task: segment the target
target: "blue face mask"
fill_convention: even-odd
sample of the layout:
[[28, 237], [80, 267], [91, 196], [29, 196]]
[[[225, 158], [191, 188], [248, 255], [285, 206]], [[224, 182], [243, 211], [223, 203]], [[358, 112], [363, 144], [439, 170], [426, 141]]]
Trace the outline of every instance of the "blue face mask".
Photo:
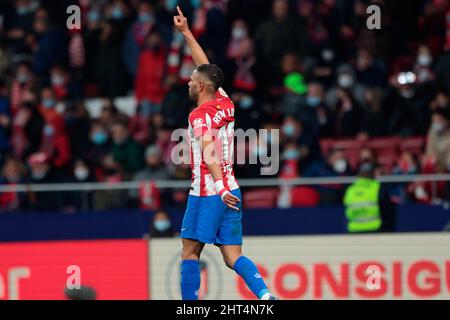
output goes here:
[[44, 127], [44, 135], [48, 137], [50, 137], [54, 135], [54, 128], [52, 126], [48, 126], [48, 125]]
[[154, 222], [154, 228], [158, 231], [163, 232], [168, 230], [171, 226], [171, 222], [168, 220], [158, 220]]
[[111, 16], [115, 19], [122, 19], [123, 17], [123, 12], [121, 8], [119, 7], [114, 7], [114, 8], [111, 13]]
[[101, 145], [105, 143], [107, 141], [108, 137], [106, 133], [102, 131], [97, 131], [91, 135], [91, 139], [93, 143], [97, 145]]
[[155, 22], [155, 18], [154, 15], [148, 13], [144, 13], [139, 15], [139, 21], [142, 23], [153, 23]]
[[95, 10], [91, 10], [90, 12], [89, 10], [87, 17], [90, 22], [96, 22], [100, 20], [100, 14], [99, 12]]
[[284, 155], [284, 159], [289, 160], [295, 160], [299, 158], [299, 154], [298, 150], [292, 149], [285, 151]]
[[239, 104], [241, 108], [246, 110], [247, 109], [251, 108], [253, 105], [253, 98], [248, 96], [241, 99]]
[[293, 125], [291, 124], [286, 124], [288, 125], [284, 125], [282, 128], [284, 134], [289, 137], [293, 136], [295, 133], [295, 129]]
[[168, 11], [174, 11], [178, 2], [178, 0], [166, 0], [166, 2], [165, 6]]
[[201, 5], [201, 0], [191, 0], [191, 6], [195, 9], [199, 8]]
[[317, 107], [321, 102], [321, 98], [316, 96], [307, 96], [306, 99], [306, 104], [311, 107]]
[[55, 100], [51, 98], [45, 98], [44, 100], [43, 98], [42, 104], [45, 108], [49, 109], [53, 107], [55, 104]]
[[25, 15], [29, 13], [30, 11], [28, 7], [24, 6], [19, 6], [21, 7], [17, 7], [16, 10], [18, 15]]

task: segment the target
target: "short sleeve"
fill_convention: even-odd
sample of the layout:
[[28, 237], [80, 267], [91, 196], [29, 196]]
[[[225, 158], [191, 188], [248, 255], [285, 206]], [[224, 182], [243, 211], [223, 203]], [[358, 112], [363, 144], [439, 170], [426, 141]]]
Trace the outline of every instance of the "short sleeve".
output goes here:
[[202, 136], [207, 132], [210, 131], [205, 118], [205, 114], [192, 114], [190, 120], [190, 122], [194, 135], [195, 138], [198, 138]]
[[216, 99], [230, 99], [226, 92], [224, 91], [222, 87], [220, 87], [216, 92]]

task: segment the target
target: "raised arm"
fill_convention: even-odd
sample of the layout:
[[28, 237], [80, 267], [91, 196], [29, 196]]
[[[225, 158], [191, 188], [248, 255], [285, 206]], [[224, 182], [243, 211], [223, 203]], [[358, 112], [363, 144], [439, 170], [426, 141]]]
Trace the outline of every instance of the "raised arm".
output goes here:
[[193, 60], [196, 66], [203, 64], [209, 64], [209, 61], [204, 51], [199, 44], [193, 35], [188, 26], [187, 19], [183, 14], [179, 6], [177, 6], [178, 15], [174, 16], [173, 21], [174, 19], [174, 24], [178, 31], [183, 34], [184, 37], [189, 48], [190, 48]]

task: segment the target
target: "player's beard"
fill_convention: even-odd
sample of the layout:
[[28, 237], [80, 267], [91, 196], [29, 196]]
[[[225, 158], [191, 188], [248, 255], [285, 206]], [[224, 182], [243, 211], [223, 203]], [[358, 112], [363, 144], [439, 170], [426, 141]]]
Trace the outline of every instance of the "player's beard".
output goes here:
[[198, 98], [199, 96], [197, 91], [195, 87], [190, 87], [189, 90], [189, 96], [190, 100], [194, 102], [196, 105], [198, 102]]

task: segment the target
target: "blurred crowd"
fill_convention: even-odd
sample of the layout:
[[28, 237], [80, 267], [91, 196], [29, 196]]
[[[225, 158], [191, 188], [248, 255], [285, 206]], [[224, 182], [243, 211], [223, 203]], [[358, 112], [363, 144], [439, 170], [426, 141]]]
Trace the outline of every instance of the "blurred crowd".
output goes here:
[[[187, 127], [187, 117], [193, 106], [188, 97], [187, 84], [195, 66], [181, 35], [173, 30], [172, 19], [176, 5], [180, 5], [188, 19], [192, 30], [212, 62], [223, 68], [225, 75], [224, 88], [236, 104], [236, 128], [280, 129], [281, 153], [280, 177], [330, 177], [354, 175], [358, 163], [350, 163], [347, 153], [337, 147], [324, 149], [321, 141], [333, 139], [353, 139], [363, 146], [365, 141], [383, 137], [424, 137], [425, 144], [419, 151], [399, 150], [390, 168], [379, 165], [379, 174], [443, 173], [450, 171], [450, 1], [444, 0], [155, 0], [60, 0], [10, 0], [0, 2], [0, 126], [1, 184], [72, 182], [102, 182], [141, 181], [141, 187], [135, 191], [115, 190], [93, 192], [23, 193], [5, 192], [0, 195], [0, 207], [4, 210], [60, 210], [69, 211], [131, 207], [152, 208], [185, 203], [185, 190], [158, 190], [152, 181], [163, 179], [190, 179], [190, 165], [173, 165], [170, 155], [176, 142], [169, 141], [173, 129]], [[431, 202], [429, 185], [422, 183], [392, 185], [392, 194], [399, 202], [418, 201]], [[343, 186], [324, 186], [310, 190], [318, 194], [318, 203], [331, 204], [340, 202]], [[374, 4], [381, 8], [381, 29], [367, 29], [367, 7]], [[66, 24], [69, 15], [65, 10], [74, 3], [81, 8], [81, 29], [69, 29]], [[236, 165], [236, 177], [241, 178], [260, 178], [260, 165]], [[137, 108], [131, 114], [119, 109], [116, 102], [118, 97], [133, 97]], [[358, 151], [358, 161], [369, 159], [377, 164], [377, 153], [367, 146]], [[439, 183], [432, 192], [443, 198], [449, 196], [447, 183]], [[101, 99], [100, 111], [96, 115], [87, 107], [89, 99]], [[257, 153], [261, 151], [251, 144], [243, 148]]]

